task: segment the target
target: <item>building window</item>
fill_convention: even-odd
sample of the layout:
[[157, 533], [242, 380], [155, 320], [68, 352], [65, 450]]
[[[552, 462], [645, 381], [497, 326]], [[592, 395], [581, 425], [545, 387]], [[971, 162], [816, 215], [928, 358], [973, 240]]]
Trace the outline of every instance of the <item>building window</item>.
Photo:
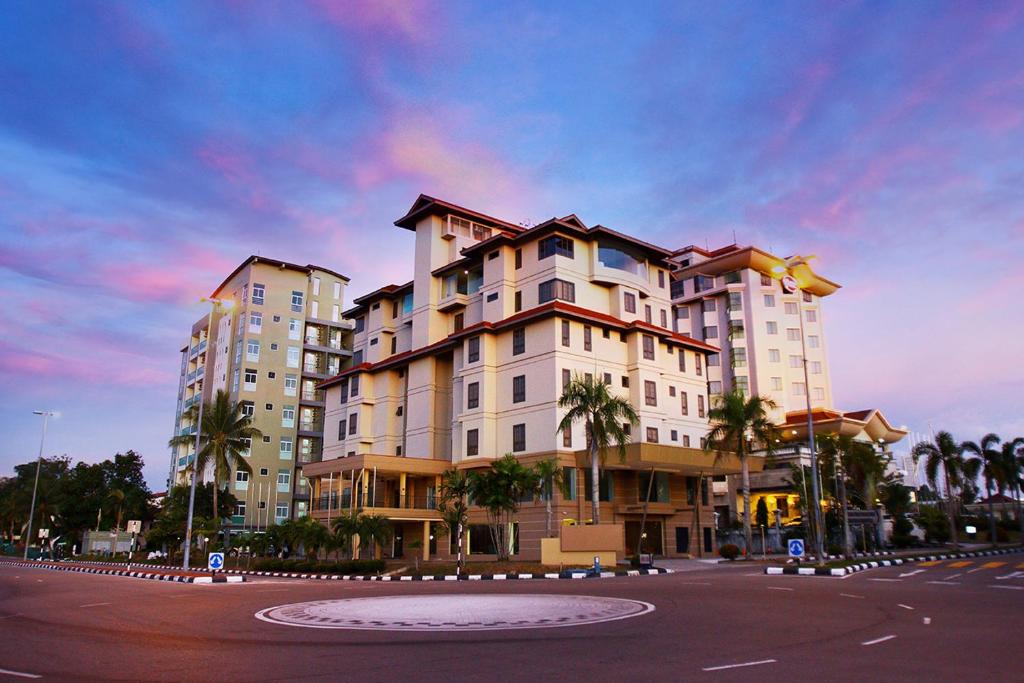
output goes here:
[[369, 343], [370, 347], [378, 344], [378, 337], [375, 337], [370, 339]]
[[467, 409], [476, 409], [479, 405], [479, 382], [472, 382], [467, 385]]
[[295, 407], [290, 405], [284, 405], [282, 408], [282, 427], [286, 427], [289, 428], [294, 427], [295, 417]]
[[564, 448], [572, 448], [572, 433], [571, 428], [567, 428], [562, 430], [562, 442]]
[[683, 435], [682, 440], [682, 445], [685, 447], [690, 447], [690, 436], [688, 435]]
[[788, 315], [798, 315], [798, 306], [796, 302], [785, 302], [784, 307], [785, 313]]
[[514, 253], [515, 269], [520, 269], [522, 266], [522, 248], [517, 248]]
[[781, 355], [779, 349], [770, 348], [768, 353], [769, 359], [768, 357], [769, 362], [773, 362], [776, 363], [781, 362]]
[[538, 303], [544, 303], [554, 300], [560, 300], [572, 303], [575, 303], [575, 288], [573, 283], [558, 279], [554, 279], [539, 284]]
[[365, 330], [365, 316], [361, 316], [355, 319], [354, 332], [358, 334]]
[[701, 377], [703, 373], [702, 366], [702, 357], [698, 354], [694, 354], [694, 362], [695, 374]]
[[718, 330], [717, 326], [705, 326], [703, 329], [703, 336], [705, 340], [710, 339], [718, 339]]
[[563, 392], [571, 381], [571, 371], [568, 369], [562, 369], [562, 386]]
[[517, 290], [514, 294], [514, 311], [519, 313], [522, 309], [522, 292]]
[[480, 355], [480, 337], [472, 337], [467, 340], [467, 362], [471, 363], [479, 361]]
[[288, 334], [288, 338], [291, 340], [298, 340], [301, 338], [302, 324], [300, 320], [292, 318], [289, 319]]
[[236, 479], [235, 477], [236, 484], [243, 484], [243, 486], [236, 486], [236, 488], [240, 488], [244, 489], [249, 480], [249, 473], [242, 470], [238, 470], [240, 471], [236, 471]]
[[341, 298], [341, 282], [333, 282], [333, 298], [337, 300]]
[[743, 339], [745, 336], [745, 331], [744, 322], [741, 320], [729, 320], [729, 339]]
[[819, 361], [810, 361], [810, 374], [822, 374], [822, 363]]
[[800, 332], [799, 328], [787, 328], [787, 341], [800, 341]]
[[772, 391], [783, 391], [783, 379], [780, 377], [771, 377]]
[[802, 382], [794, 382], [792, 385], [792, 396], [804, 396], [806, 393], [806, 385]]
[[703, 299], [701, 305], [703, 313], [714, 312], [718, 309], [717, 308], [716, 300], [712, 298], [713, 299]]
[[766, 294], [763, 296], [764, 302], [764, 306], [768, 308], [775, 308], [775, 294]]
[[293, 445], [291, 437], [280, 437], [279, 454], [279, 459], [291, 460], [293, 451]]
[[321, 279], [315, 276], [310, 279], [312, 279], [312, 285], [313, 295], [319, 296], [320, 291]]
[[819, 336], [815, 335], [808, 335], [807, 340], [809, 348], [815, 348], [815, 349], [820, 347], [820, 340]]
[[358, 417], [358, 413], [354, 413], [349, 416], [348, 421], [348, 435], [355, 435], [357, 431]]
[[727, 299], [727, 311], [741, 311], [743, 307], [742, 300], [742, 292], [729, 292]]
[[241, 407], [241, 414], [246, 417], [250, 417], [250, 418], [254, 416], [254, 403], [248, 401], [244, 401], [240, 403]]
[[806, 291], [802, 291], [802, 297], [804, 302], [811, 303], [813, 299], [812, 295], [811, 293]]
[[239, 384], [239, 377], [240, 371], [237, 367], [233, 370], [232, 381], [232, 391], [237, 391]]
[[513, 336], [512, 355], [519, 355], [525, 353], [525, 327], [518, 327], [513, 330]]
[[362, 349], [358, 349], [353, 352], [352, 361], [352, 365], [355, 366], [361, 365], [363, 363], [364, 353]]
[[454, 315], [454, 331], [456, 332], [461, 331], [464, 327], [464, 313], [461, 312]]
[[658, 428], [654, 427], [646, 427], [646, 441], [652, 443], [659, 443], [659, 432]]
[[584, 326], [584, 336], [583, 334], [584, 342], [584, 350], [590, 352], [588, 351], [592, 351], [592, 330], [590, 326]]
[[713, 380], [708, 382], [708, 392], [712, 395], [718, 395], [722, 393], [722, 382], [720, 381]]
[[564, 319], [561, 323], [561, 344], [565, 347], [569, 347], [571, 343], [570, 332], [570, 322]]
[[291, 298], [291, 310], [294, 312], [303, 312], [304, 293], [300, 291], [292, 291]]
[[652, 323], [652, 307], [649, 305], [645, 305], [645, 322]]
[[660, 309], [660, 323], [661, 327], [666, 328], [668, 327], [667, 312], [665, 309]]
[[672, 442], [678, 441], [678, 434], [677, 430], [672, 429], [674, 430], [670, 430], [670, 441], [674, 441]]
[[342, 442], [345, 438], [346, 434], [347, 419], [341, 419], [338, 424], [338, 440]]
[[526, 379], [525, 375], [513, 376], [512, 399], [513, 403], [525, 402], [526, 398]]
[[734, 385], [735, 389], [739, 391], [745, 395], [749, 394], [749, 384], [747, 376], [736, 376], [734, 380]]
[[798, 369], [802, 367], [803, 358], [799, 355], [789, 355], [789, 367], [791, 368]]
[[299, 368], [300, 352], [299, 347], [295, 346], [289, 346], [286, 351], [286, 365], [290, 368]]
[[706, 417], [706, 413], [705, 400], [703, 395], [697, 395], [698, 409], [698, 417], [702, 418]]
[[761, 286], [772, 286], [773, 282], [772, 283], [772, 278], [768, 275], [764, 274], [760, 274], [760, 278]]
[[265, 298], [265, 285], [254, 282], [252, 290], [252, 303], [255, 305], [263, 305]]
[[397, 337], [392, 336], [390, 344], [390, 354], [395, 355], [397, 351]]
[[360, 375], [355, 374], [350, 377], [349, 384], [349, 394], [352, 398], [359, 394], [360, 386]]
[[558, 235], [553, 235], [539, 241], [538, 246], [538, 261], [556, 255], [564, 256], [568, 258], [574, 258], [574, 244], [571, 239]]
[[621, 386], [624, 388], [629, 388], [630, 384], [629, 380], [629, 376], [624, 375], [622, 376], [621, 377]]
[[825, 401], [825, 395], [824, 388], [820, 387], [814, 387], [813, 394], [814, 400], [819, 401]]
[[636, 313], [636, 297], [633, 293], [629, 292], [624, 292], [623, 296], [625, 312], [629, 313]]
[[682, 416], [688, 416], [689, 412], [688, 403], [688, 395], [686, 391], [680, 391], [681, 412]]
[[246, 354], [246, 360], [258, 363], [260, 354], [260, 344], [259, 340], [251, 339], [247, 341]]
[[515, 424], [513, 427], [513, 443], [512, 448], [513, 452], [521, 452], [526, 450], [526, 424]]
[[730, 351], [730, 363], [732, 368], [742, 368], [747, 366], [747, 361], [746, 348], [740, 347], [733, 347]]
[[654, 343], [654, 338], [649, 335], [643, 335], [642, 340], [643, 354], [643, 358], [647, 360], [655, 360]]
[[678, 354], [678, 368], [679, 372], [686, 372], [686, 351], [680, 346]]
[[778, 332], [778, 326], [776, 321], [766, 321], [766, 331], [768, 335], [776, 335]]
[[288, 492], [290, 487], [291, 475], [290, 470], [283, 470], [278, 470], [277, 483], [279, 492]]
[[645, 405], [650, 406], [657, 406], [657, 384], [653, 381], [645, 380], [644, 385]]
[[262, 313], [256, 312], [249, 312], [249, 332], [256, 334], [260, 334], [262, 327]]
[[492, 302], [497, 301], [499, 297], [499, 293], [495, 292], [487, 295], [487, 302]]
[[475, 456], [479, 455], [479, 429], [469, 429], [466, 433], [466, 442], [467, 450], [466, 452], [467, 456]]
[[669, 396], [671, 397], [675, 397], [676, 395], [676, 387], [671, 385], [669, 387]]
[[247, 391], [254, 391], [256, 388], [258, 372], [254, 369], [246, 368], [244, 374], [244, 389]]
[[659, 288], [665, 288], [665, 272], [661, 270], [658, 270], [658, 284]]

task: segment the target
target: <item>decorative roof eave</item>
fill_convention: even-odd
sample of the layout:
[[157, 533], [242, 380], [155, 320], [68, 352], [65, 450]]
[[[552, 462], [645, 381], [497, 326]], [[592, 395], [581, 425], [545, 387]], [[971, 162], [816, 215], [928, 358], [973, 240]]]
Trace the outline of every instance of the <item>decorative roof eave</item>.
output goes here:
[[346, 283], [350, 282], [350, 278], [327, 268], [313, 264], [300, 265], [278, 260], [271, 259], [255, 255], [251, 255], [232, 271], [221, 283], [210, 296], [216, 298], [223, 288], [248, 265], [259, 263], [309, 274], [314, 270], [320, 271], [342, 279]]
[[[775, 278], [780, 277], [779, 273], [773, 272], [776, 267], [785, 265], [785, 259], [773, 255], [756, 247], [749, 246], [731, 251], [679, 269], [674, 273], [676, 280], [699, 274], [715, 275], [743, 268], [750, 268]], [[818, 296], [827, 296], [839, 289], [840, 285], [817, 274], [805, 263], [790, 269], [801, 289]]]
[[[825, 409], [816, 409], [812, 411], [815, 432], [839, 434], [855, 437], [863, 432], [874, 442], [882, 441], [887, 444], [897, 443], [909, 433], [905, 429], [893, 427], [878, 409], [844, 412]], [[778, 426], [784, 428], [786, 439], [806, 438], [807, 432], [806, 410], [787, 412], [785, 421]]]
[[524, 228], [473, 210], [423, 194], [420, 194], [407, 213], [402, 217], [395, 221], [394, 225], [410, 230], [415, 230], [416, 224], [424, 217], [428, 215], [443, 215], [452, 214], [502, 230], [514, 233], [522, 232]]
[[343, 312], [343, 317], [350, 317], [357, 314], [369, 304], [375, 301], [383, 299], [392, 298], [400, 294], [404, 294], [407, 290], [411, 291], [414, 283], [413, 280], [401, 285], [389, 284], [354, 299], [353, 302], [355, 306]]

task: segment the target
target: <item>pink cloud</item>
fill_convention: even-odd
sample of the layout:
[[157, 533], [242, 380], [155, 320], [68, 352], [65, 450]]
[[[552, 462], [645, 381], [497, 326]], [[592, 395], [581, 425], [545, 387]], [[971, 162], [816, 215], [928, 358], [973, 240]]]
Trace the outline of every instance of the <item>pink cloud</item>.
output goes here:
[[343, 29], [367, 34], [376, 40], [399, 39], [413, 45], [423, 44], [437, 39], [437, 34], [432, 30], [443, 7], [428, 0], [310, 0], [309, 4], [331, 23]]

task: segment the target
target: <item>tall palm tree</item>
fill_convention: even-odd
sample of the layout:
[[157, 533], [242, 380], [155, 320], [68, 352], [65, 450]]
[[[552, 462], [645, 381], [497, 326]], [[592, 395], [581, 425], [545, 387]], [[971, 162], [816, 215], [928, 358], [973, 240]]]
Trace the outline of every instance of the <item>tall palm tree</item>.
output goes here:
[[1001, 448], [1002, 468], [1007, 487], [1013, 494], [1016, 501], [1017, 513], [1021, 534], [1024, 535], [1024, 511], [1021, 500], [1022, 486], [1024, 482], [1024, 446], [1024, 437], [1017, 438], [1003, 442]]
[[716, 462], [730, 453], [735, 453], [740, 462], [744, 505], [743, 523], [747, 553], [752, 549], [752, 535], [750, 494], [749, 455], [754, 444], [761, 445], [769, 456], [773, 452], [777, 431], [768, 413], [777, 406], [771, 399], [759, 396], [748, 397], [740, 390], [735, 389], [718, 397], [708, 414], [711, 426], [706, 438], [705, 451], [716, 451]]
[[108, 498], [116, 502], [117, 506], [116, 511], [116, 520], [115, 529], [119, 531], [121, 528], [123, 502], [125, 498], [125, 492], [121, 489], [115, 488], [108, 491], [107, 498]]
[[591, 472], [592, 524], [599, 524], [600, 467], [606, 450], [614, 445], [618, 450], [621, 458], [625, 458], [625, 445], [629, 438], [623, 426], [625, 422], [632, 426], [639, 425], [639, 417], [635, 409], [627, 399], [611, 395], [608, 386], [601, 381], [576, 375], [564, 388], [557, 407], [568, 410], [558, 425], [558, 431], [564, 432], [571, 429], [576, 422], [584, 422], [587, 438]]
[[305, 516], [296, 521], [300, 529], [301, 539], [307, 559], [319, 560], [319, 553], [320, 549], [329, 547], [331, 542], [331, 534], [327, 527], [316, 520], [309, 516]]
[[[218, 520], [218, 525], [222, 526], [218, 510], [218, 491], [223, 483], [227, 482], [233, 469], [251, 474], [252, 469], [246, 459], [253, 440], [262, 438], [261, 431], [252, 426], [253, 420], [242, 412], [242, 403], [233, 402], [227, 392], [218, 390], [213, 402], [204, 406], [200, 434], [200, 448], [192, 465], [195, 476], [200, 476], [212, 465], [214, 480], [212, 517]], [[169, 447], [194, 446], [195, 439], [188, 435], [179, 435], [169, 440]], [[184, 415], [194, 422], [198, 416], [198, 405], [192, 405]]]
[[869, 455], [874, 456], [874, 450], [870, 444], [855, 440], [852, 436], [839, 434], [823, 434], [817, 438], [816, 443], [823, 466], [832, 465], [836, 473], [837, 490], [842, 518], [844, 555], [848, 558], [852, 556], [852, 539], [848, 518], [848, 502], [846, 485], [849, 471], [856, 467], [862, 470], [861, 463], [865, 462]]
[[437, 505], [449, 538], [455, 537], [458, 545], [457, 566], [457, 575], [461, 575], [463, 567], [463, 544], [465, 529], [468, 519], [468, 500], [471, 489], [471, 481], [465, 470], [449, 469], [442, 474]]
[[393, 530], [389, 521], [384, 515], [374, 514], [364, 514], [359, 516], [359, 534], [361, 546], [371, 548], [372, 560], [377, 558], [377, 545], [382, 546], [393, 538]]
[[965, 452], [973, 453], [976, 457], [968, 459], [965, 463], [965, 468], [969, 462], [972, 470], [977, 469], [984, 479], [988, 501], [989, 525], [990, 541], [994, 546], [997, 542], [997, 536], [993, 497], [997, 488], [1000, 494], [1005, 487], [1004, 462], [1001, 450], [997, 448], [1001, 442], [1001, 438], [992, 432], [983, 436], [980, 442], [965, 441], [961, 446]]
[[533, 471], [537, 484], [537, 494], [545, 500], [546, 514], [546, 537], [552, 537], [552, 501], [556, 489], [564, 485], [564, 475], [563, 470], [555, 457], [536, 462], [533, 467]]
[[341, 512], [339, 516], [332, 521], [332, 527], [336, 538], [340, 546], [347, 547], [350, 558], [354, 557], [354, 550], [352, 547], [352, 541], [354, 537], [360, 533], [359, 524], [359, 517], [358, 513]]
[[940, 467], [943, 472], [947, 503], [947, 516], [955, 550], [959, 550], [958, 534], [955, 522], [955, 506], [953, 489], [960, 484], [963, 471], [963, 448], [948, 431], [940, 431], [935, 436], [933, 442], [918, 442], [911, 451], [916, 465], [921, 458], [925, 458], [925, 470], [928, 481], [933, 487], [937, 487], [936, 482]]
[[538, 487], [532, 470], [523, 466], [515, 456], [510, 453], [499, 459], [492, 462], [489, 468], [472, 472], [470, 476], [471, 496], [475, 504], [486, 510], [490, 530], [498, 561], [508, 560], [514, 546], [513, 527], [512, 522], [522, 499]]

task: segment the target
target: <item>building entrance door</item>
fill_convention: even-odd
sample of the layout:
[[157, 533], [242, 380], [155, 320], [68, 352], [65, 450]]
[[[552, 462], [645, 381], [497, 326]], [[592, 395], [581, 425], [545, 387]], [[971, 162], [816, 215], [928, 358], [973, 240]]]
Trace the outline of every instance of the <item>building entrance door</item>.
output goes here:
[[[662, 526], [662, 522], [648, 519], [645, 524], [644, 529], [646, 535], [641, 546], [641, 553], [651, 553], [657, 555], [664, 555]], [[626, 553], [631, 554], [636, 553], [637, 544], [640, 539], [640, 521], [625, 521]]]
[[690, 544], [689, 533], [689, 527], [677, 526], [675, 529], [675, 545], [677, 553], [688, 553]]
[[404, 549], [403, 540], [404, 530], [400, 529], [393, 537], [393, 549], [392, 558], [401, 558], [404, 553]]

